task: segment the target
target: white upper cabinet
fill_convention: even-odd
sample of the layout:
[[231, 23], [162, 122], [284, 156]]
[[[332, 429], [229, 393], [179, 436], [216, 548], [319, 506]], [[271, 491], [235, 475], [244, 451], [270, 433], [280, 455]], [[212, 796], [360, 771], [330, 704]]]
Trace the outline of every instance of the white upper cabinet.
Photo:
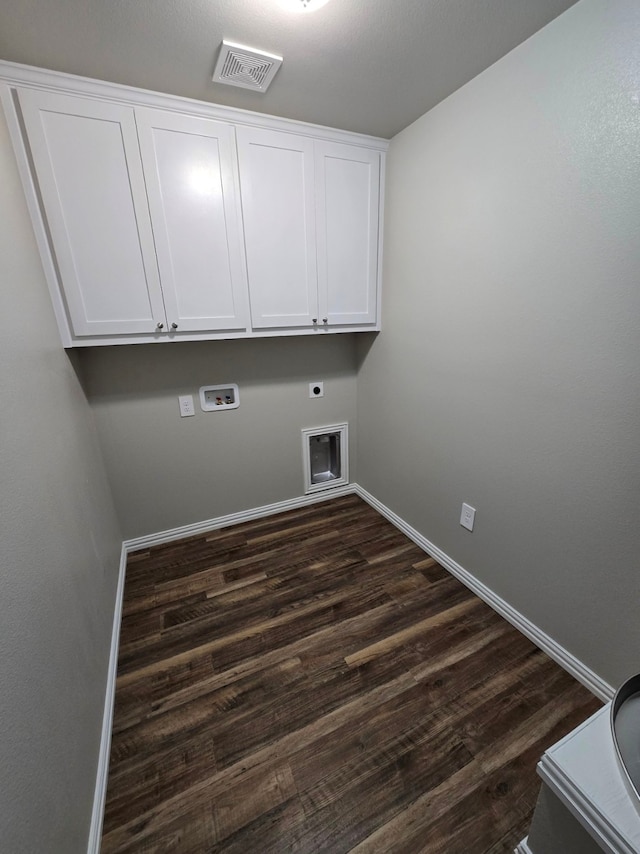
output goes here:
[[242, 202], [252, 322], [255, 328], [282, 327], [312, 327], [318, 316], [315, 230], [313, 140], [292, 134], [240, 126], [237, 130]]
[[310, 327], [326, 331], [332, 327], [374, 326], [377, 321], [378, 245], [380, 189], [380, 152], [344, 144], [332, 143], [292, 134], [249, 128], [238, 128], [238, 144], [252, 323], [254, 327]]
[[208, 119], [152, 109], [136, 108], [135, 113], [168, 326], [170, 330], [193, 331], [246, 328], [247, 323], [246, 280], [236, 187], [234, 130], [232, 126]]
[[64, 347], [286, 335], [311, 335], [379, 329], [381, 209], [386, 141], [330, 129], [31, 68], [8, 67], [0, 61], [0, 91]]
[[24, 89], [18, 93], [37, 177], [73, 330], [76, 336], [91, 336], [153, 332], [157, 325], [166, 323], [133, 113], [130, 107], [55, 93]]
[[315, 141], [315, 188], [319, 307], [322, 320], [330, 325], [352, 326], [358, 324], [376, 324], [377, 314], [378, 234], [380, 183], [380, 156], [378, 152], [343, 144]]

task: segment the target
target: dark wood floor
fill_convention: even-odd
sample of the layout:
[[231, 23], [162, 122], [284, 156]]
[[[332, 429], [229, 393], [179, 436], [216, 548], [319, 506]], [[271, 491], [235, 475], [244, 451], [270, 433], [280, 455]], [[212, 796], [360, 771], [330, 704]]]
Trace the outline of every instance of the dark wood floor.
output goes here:
[[436, 852], [470, 854], [509, 852], [526, 835], [539, 785], [534, 768], [542, 752], [599, 707], [598, 700], [356, 496], [351, 496], [134, 553], [128, 563], [102, 852], [233, 852], [238, 854]]

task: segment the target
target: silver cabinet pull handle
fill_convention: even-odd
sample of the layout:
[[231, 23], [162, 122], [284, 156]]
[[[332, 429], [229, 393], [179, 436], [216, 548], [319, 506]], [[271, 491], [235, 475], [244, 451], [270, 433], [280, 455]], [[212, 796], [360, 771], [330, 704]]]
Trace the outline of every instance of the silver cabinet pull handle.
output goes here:
[[312, 318], [312, 322], [313, 324], [317, 324], [317, 318]]
[[157, 323], [156, 329], [160, 330], [164, 328], [164, 324], [159, 322], [160, 323]]
[[171, 328], [173, 329], [177, 329], [178, 328], [178, 324], [174, 322], [171, 324]]
[[328, 323], [328, 319], [329, 318], [325, 317], [323, 319], [323, 324], [327, 324]]

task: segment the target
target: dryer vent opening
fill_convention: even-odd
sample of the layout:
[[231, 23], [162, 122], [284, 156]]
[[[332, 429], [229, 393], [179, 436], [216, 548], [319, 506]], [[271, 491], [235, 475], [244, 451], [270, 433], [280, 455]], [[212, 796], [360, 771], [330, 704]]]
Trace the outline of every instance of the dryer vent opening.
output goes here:
[[303, 430], [303, 453], [305, 494], [347, 484], [348, 480], [348, 449], [347, 424]]

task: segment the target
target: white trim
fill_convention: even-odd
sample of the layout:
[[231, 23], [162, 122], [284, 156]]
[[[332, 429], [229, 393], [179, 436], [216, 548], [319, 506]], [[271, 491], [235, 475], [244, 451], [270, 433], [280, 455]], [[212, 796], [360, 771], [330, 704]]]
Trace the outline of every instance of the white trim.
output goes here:
[[383, 248], [385, 228], [385, 215], [386, 169], [386, 152], [382, 151], [380, 155], [379, 196], [378, 229], [377, 268], [376, 321], [376, 327], [363, 329], [362, 331], [381, 331], [382, 305], [383, 259]]
[[44, 273], [54, 310], [63, 347], [71, 347], [72, 338], [65, 307], [61, 294], [55, 263], [49, 243], [47, 231], [40, 206], [38, 194], [31, 171], [28, 158], [12, 93], [8, 86], [0, 84], [0, 96], [21, 180]]
[[209, 531], [269, 516], [289, 510], [301, 508], [309, 505], [354, 493], [355, 489], [353, 485], [348, 485], [325, 492], [302, 496], [247, 510], [199, 522], [124, 541], [127, 552], [135, 551], [168, 542], [172, 540], [193, 536]]
[[554, 660], [595, 695], [606, 702], [614, 696], [614, 688], [606, 682], [592, 670], [538, 627], [421, 534], [356, 483], [353, 490], [362, 498], [451, 573]]
[[528, 837], [525, 837], [518, 845], [515, 849], [514, 854], [533, 854], [532, 850], [528, 844]]
[[[329, 489], [333, 495], [336, 488], [349, 484], [349, 466], [348, 451], [349, 447], [348, 434], [348, 422], [339, 424], [312, 428], [305, 428], [301, 429], [302, 439], [303, 477], [303, 486], [305, 494], [319, 493]], [[340, 477], [334, 480], [314, 484], [311, 480], [311, 457], [309, 440], [316, 436], [338, 432], [340, 451]]]
[[0, 60], [0, 80], [13, 87], [18, 86], [62, 92], [113, 101], [129, 105], [140, 105], [213, 118], [231, 123], [267, 127], [287, 132], [306, 135], [382, 151], [388, 151], [389, 140], [377, 137], [336, 129], [296, 120], [292, 120], [189, 98], [169, 95], [152, 91], [49, 70], [23, 64]]
[[249, 339], [299, 336], [323, 336], [336, 334], [360, 332], [376, 332], [380, 330], [380, 323], [373, 325], [329, 327], [323, 328], [307, 328], [299, 327], [288, 329], [284, 328], [276, 329], [262, 329], [255, 327], [244, 331], [220, 330], [219, 332], [179, 333], [168, 332], [164, 335], [133, 334], [129, 335], [97, 336], [77, 337], [69, 333], [68, 343], [63, 343], [63, 347], [86, 347], [140, 344], [163, 344], [179, 341], [199, 341]]
[[127, 549], [123, 542], [121, 553], [112, 627], [111, 645], [106, 684], [102, 729], [91, 822], [88, 843], [87, 854], [99, 854], [101, 841], [108, 775], [117, 671], [118, 653], [127, 559]]

